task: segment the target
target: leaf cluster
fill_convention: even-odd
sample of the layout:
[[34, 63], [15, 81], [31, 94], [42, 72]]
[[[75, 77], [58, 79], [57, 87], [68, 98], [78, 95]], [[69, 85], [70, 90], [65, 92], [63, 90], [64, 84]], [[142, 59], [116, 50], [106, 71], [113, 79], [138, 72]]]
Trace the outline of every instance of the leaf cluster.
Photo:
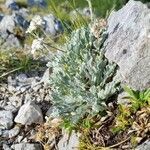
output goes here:
[[131, 125], [135, 124], [135, 119], [139, 120], [136, 118], [138, 113], [142, 111], [143, 109], [145, 110], [148, 106], [149, 108], [150, 102], [150, 89], [149, 89], [142, 91], [136, 91], [126, 86], [125, 88], [124, 86], [124, 91], [129, 95], [125, 97], [124, 98], [129, 100], [131, 104], [127, 106], [123, 105], [119, 105], [118, 108], [119, 108], [119, 112], [116, 118], [116, 126], [112, 129], [114, 133], [115, 132], [119, 132], [124, 130], [128, 127], [133, 126]]
[[128, 96], [124, 98], [126, 98], [129, 99], [131, 103], [132, 106], [131, 106], [134, 112], [135, 112], [139, 109], [143, 107], [148, 104], [150, 104], [150, 89], [148, 89], [141, 91], [136, 91], [126, 86], [125, 88], [124, 86], [124, 90], [128, 93]]
[[106, 107], [106, 103], [108, 99], [119, 91], [120, 87], [118, 83], [114, 78], [116, 73], [116, 64], [107, 62], [108, 61], [104, 56], [100, 48], [101, 42], [96, 46], [93, 44], [95, 40], [91, 33], [89, 28], [82, 28], [73, 32], [70, 38], [63, 49], [66, 49], [65, 53], [59, 55], [57, 54], [54, 58], [49, 64], [53, 68], [53, 72], [50, 79], [50, 83], [53, 91], [52, 96], [52, 101], [55, 108], [55, 115], [57, 111], [59, 115], [66, 119], [73, 124], [76, 124], [83, 118], [87, 115], [93, 116], [104, 111]]

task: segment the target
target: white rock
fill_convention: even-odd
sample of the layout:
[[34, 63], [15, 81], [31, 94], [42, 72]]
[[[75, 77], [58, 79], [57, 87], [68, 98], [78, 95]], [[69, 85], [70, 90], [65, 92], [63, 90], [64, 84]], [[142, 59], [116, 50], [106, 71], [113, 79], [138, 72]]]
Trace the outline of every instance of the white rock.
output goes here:
[[8, 98], [10, 103], [14, 106], [16, 107], [20, 107], [22, 104], [22, 99], [19, 98], [21, 97], [14, 95], [13, 95]]
[[3, 108], [7, 105], [6, 101], [4, 100], [0, 100], [0, 107]]
[[4, 109], [12, 112], [13, 113], [17, 112], [18, 108], [17, 110], [16, 106], [14, 106], [11, 104], [9, 105], [7, 105], [3, 107]]
[[1, 137], [5, 138], [9, 138], [9, 130], [3, 130], [2, 133]]
[[24, 143], [18, 143], [20, 144], [15, 144], [11, 147], [15, 150], [43, 150], [41, 145], [40, 144], [36, 144]]
[[11, 111], [7, 111], [4, 110], [0, 111], [0, 128], [3, 129], [8, 129], [12, 127], [13, 123], [13, 115]]
[[1, 128], [0, 129], [0, 136], [2, 136], [3, 132]]
[[20, 131], [20, 127], [19, 126], [15, 126], [15, 127], [9, 130], [3, 130], [2, 133], [2, 137], [7, 138], [12, 138], [18, 135]]
[[12, 93], [16, 91], [16, 88], [14, 86], [10, 85], [8, 85], [8, 91], [10, 91]]
[[68, 133], [64, 133], [63, 138], [59, 141], [58, 146], [58, 150], [78, 150], [79, 148], [79, 136], [74, 132], [73, 131], [71, 135], [70, 138]]
[[24, 17], [28, 17], [29, 13], [29, 10], [25, 8], [20, 8], [22, 9], [19, 9], [18, 13], [22, 16]]
[[22, 142], [25, 143], [29, 142], [28, 141], [28, 138], [26, 137], [24, 138], [23, 138]]
[[19, 126], [15, 126], [13, 129], [7, 130], [3, 130], [2, 132], [2, 136], [0, 137], [8, 138], [12, 138], [18, 135], [20, 131], [20, 127]]
[[136, 1], [130, 0], [123, 8], [116, 12], [112, 12], [109, 18], [108, 19], [108, 30], [107, 28], [108, 37], [105, 42], [104, 45], [104, 50], [106, 51], [105, 55], [108, 60], [117, 64], [118, 64], [120, 73], [122, 78], [121, 81], [134, 89], [138, 90], [142, 90], [146, 89], [150, 87], [150, 35], [150, 9], [147, 8], [147, 6], [138, 1]]
[[24, 103], [32, 102], [31, 98], [31, 94], [27, 93], [25, 94]]
[[3, 44], [3, 47], [15, 47], [16, 48], [21, 47], [20, 41], [19, 41], [17, 37], [16, 37], [12, 34], [10, 34], [7, 38], [6, 42]]
[[135, 150], [150, 150], [150, 140], [145, 141], [143, 144], [142, 144], [138, 146]]
[[15, 79], [12, 79], [12, 76], [8, 76], [7, 81], [9, 85], [11, 85], [16, 86], [17, 82]]
[[3, 144], [3, 150], [11, 150], [11, 149], [7, 144]]
[[88, 17], [92, 16], [91, 15], [91, 12], [89, 8], [87, 7], [83, 9], [83, 15], [87, 16]]
[[16, 78], [19, 82], [26, 82], [27, 80], [27, 75], [22, 73], [23, 74], [19, 74]]
[[119, 104], [128, 106], [130, 104], [130, 100], [124, 97], [127, 97], [129, 95], [125, 92], [123, 92], [119, 94], [117, 100], [118, 105]]
[[41, 110], [39, 106], [33, 103], [27, 102], [29, 103], [24, 104], [20, 109], [17, 116], [15, 118], [15, 122], [20, 123], [24, 125], [30, 125], [34, 123], [39, 124], [37, 123], [42, 123], [43, 121], [43, 116]]
[[8, 9], [10, 5], [16, 2], [15, 0], [6, 0], [5, 5]]
[[45, 86], [48, 84], [49, 84], [50, 74], [50, 69], [49, 68], [45, 70], [47, 71], [45, 71], [41, 80], [41, 82], [43, 82]]
[[20, 90], [22, 93], [23, 93], [31, 87], [29, 86], [23, 86], [25, 87], [21, 87]]
[[45, 29], [46, 33], [51, 34], [49, 35], [55, 36], [57, 32], [56, 33], [55, 26], [55, 19], [56, 19], [51, 13], [50, 15], [44, 16], [43, 19], [46, 23], [45, 25]]
[[37, 92], [41, 87], [42, 89], [42, 85], [40, 84], [38, 84], [35, 86], [31, 88], [35, 91], [33, 92]]
[[9, 130], [9, 138], [10, 138], [14, 137], [18, 135], [20, 131], [20, 127], [19, 126], [15, 126], [13, 129]]
[[22, 141], [23, 137], [24, 136], [19, 136], [21, 135], [17, 136], [17, 142], [20, 143]]
[[7, 30], [11, 33], [13, 33], [13, 31], [15, 27], [15, 25], [14, 16], [5, 15], [1, 21], [0, 24], [0, 32], [3, 33], [7, 32]]

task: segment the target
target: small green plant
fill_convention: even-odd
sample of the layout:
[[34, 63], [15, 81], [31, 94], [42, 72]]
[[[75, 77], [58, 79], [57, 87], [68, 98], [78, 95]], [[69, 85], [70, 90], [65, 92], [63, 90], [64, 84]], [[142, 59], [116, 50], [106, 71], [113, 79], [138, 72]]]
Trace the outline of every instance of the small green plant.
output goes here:
[[57, 111], [59, 115], [72, 124], [75, 125], [82, 119], [87, 115], [94, 116], [99, 113], [105, 111], [106, 105], [107, 100], [118, 92], [120, 88], [119, 83], [113, 79], [115, 75], [117, 66], [113, 63], [109, 63], [107, 59], [104, 56], [100, 49], [101, 42], [96, 48], [93, 44], [95, 40], [91, 33], [89, 28], [82, 28], [73, 32], [70, 38], [63, 49], [67, 51], [59, 55], [57, 54], [55, 58], [48, 64], [53, 68], [53, 72], [50, 79], [50, 83], [52, 88], [53, 93], [52, 95], [53, 99], [52, 100], [53, 104]]
[[119, 113], [116, 118], [116, 126], [111, 130], [116, 133], [122, 131], [124, 131], [127, 127], [131, 127], [132, 126], [134, 121], [135, 121], [135, 117], [136, 113], [141, 111], [143, 109], [147, 108], [150, 104], [150, 89], [149, 89], [142, 91], [136, 91], [126, 86], [125, 88], [124, 86], [124, 90], [127, 92], [128, 96], [124, 97], [125, 99], [129, 99], [129, 100], [131, 104], [127, 106], [125, 105], [120, 105], [118, 106], [119, 110], [118, 108]]
[[118, 108], [119, 113], [116, 118], [116, 125], [113, 129], [112, 127], [112, 132], [115, 133], [117, 133], [123, 131], [128, 127], [131, 126], [132, 122], [133, 124], [133, 118], [131, 118], [132, 113], [130, 109], [131, 108], [123, 105], [119, 105]]
[[126, 98], [130, 100], [132, 107], [133, 111], [137, 111], [140, 107], [141, 108], [150, 103], [150, 89], [149, 89], [142, 91], [137, 91], [133, 90], [130, 88], [126, 86], [125, 88], [124, 86], [124, 90], [128, 93], [129, 96], [123, 98]]
[[38, 60], [34, 60], [29, 56], [27, 55], [29, 54], [25, 54], [21, 49], [16, 50], [14, 49], [6, 50], [2, 50], [1, 48], [0, 55], [0, 66], [1, 64], [0, 71], [0, 81], [6, 78], [5, 77], [10, 74], [16, 72], [20, 71], [20, 72], [24, 71], [22, 72], [28, 72], [29, 70], [33, 70], [32, 71], [37, 69], [38, 68], [46, 66], [44, 65], [46, 64], [41, 62], [41, 64]]

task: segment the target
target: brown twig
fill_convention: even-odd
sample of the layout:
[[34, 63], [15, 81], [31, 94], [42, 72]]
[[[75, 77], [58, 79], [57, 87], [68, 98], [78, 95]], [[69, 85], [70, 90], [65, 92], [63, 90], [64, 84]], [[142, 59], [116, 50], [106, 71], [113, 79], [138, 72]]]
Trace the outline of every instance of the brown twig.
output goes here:
[[113, 148], [118, 146], [124, 143], [130, 139], [131, 137], [130, 135], [128, 138], [118, 143], [108, 147], [109, 148]]

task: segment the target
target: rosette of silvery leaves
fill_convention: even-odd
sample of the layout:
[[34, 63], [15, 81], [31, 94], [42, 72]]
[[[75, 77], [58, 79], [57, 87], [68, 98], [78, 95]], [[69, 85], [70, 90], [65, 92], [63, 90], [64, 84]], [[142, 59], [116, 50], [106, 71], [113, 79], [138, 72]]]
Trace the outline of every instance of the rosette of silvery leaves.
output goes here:
[[109, 63], [107, 59], [105, 58], [101, 48], [103, 44], [104, 39], [100, 37], [101, 40], [96, 39], [93, 35], [89, 27], [84, 27], [72, 32], [71, 36], [68, 40], [63, 48], [65, 52], [55, 56], [49, 64], [53, 71], [50, 77], [50, 84], [52, 88], [52, 97], [53, 107], [51, 117], [59, 116], [72, 123], [77, 124], [81, 119], [87, 115], [93, 116], [102, 113], [106, 108], [106, 104], [107, 100], [117, 93], [120, 89], [119, 83], [115, 80], [113, 80], [116, 74], [117, 66], [113, 63]]

